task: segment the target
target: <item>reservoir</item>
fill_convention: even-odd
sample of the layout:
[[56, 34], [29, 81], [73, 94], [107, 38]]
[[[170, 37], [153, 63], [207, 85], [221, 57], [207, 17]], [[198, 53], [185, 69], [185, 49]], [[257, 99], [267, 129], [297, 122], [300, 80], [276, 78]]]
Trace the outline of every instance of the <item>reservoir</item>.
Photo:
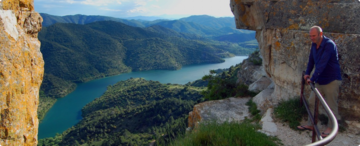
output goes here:
[[67, 129], [75, 125], [82, 119], [81, 114], [81, 109], [88, 103], [101, 96], [105, 92], [108, 85], [112, 85], [120, 81], [126, 80], [130, 78], [143, 78], [147, 80], [159, 81], [159, 82], [163, 83], [184, 84], [200, 79], [205, 75], [209, 74], [209, 71], [215, 69], [221, 69], [228, 68], [233, 65], [241, 63], [248, 56], [238, 56], [230, 58], [225, 58], [225, 62], [222, 63], [210, 64], [193, 65], [185, 66], [179, 70], [159, 70], [143, 71], [127, 73], [95, 80], [90, 81], [85, 83], [79, 83], [75, 91], [62, 98], [57, 100], [57, 101], [54, 105], [48, 112], [41, 123], [39, 124], [39, 128], [38, 139], [41, 139], [54, 136], [58, 133], [61, 134]]

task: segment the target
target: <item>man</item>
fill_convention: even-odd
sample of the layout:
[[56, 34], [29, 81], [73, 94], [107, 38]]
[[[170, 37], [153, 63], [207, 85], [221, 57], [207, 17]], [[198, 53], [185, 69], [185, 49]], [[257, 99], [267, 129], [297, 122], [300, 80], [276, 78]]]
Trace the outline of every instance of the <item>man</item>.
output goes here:
[[[339, 88], [341, 84], [341, 78], [340, 67], [338, 59], [338, 53], [336, 45], [332, 40], [324, 36], [322, 30], [319, 26], [314, 26], [309, 30], [310, 38], [312, 42], [311, 50], [308, 63], [306, 72], [304, 78], [308, 84], [311, 82], [315, 82], [315, 86], [319, 91], [322, 95], [330, 108], [333, 112], [337, 119], [341, 119], [338, 113], [338, 102]], [[311, 94], [308, 100], [309, 102], [310, 110], [314, 112], [315, 97], [315, 93], [311, 91]], [[333, 123], [329, 122], [327, 129], [320, 135], [325, 138], [332, 131]], [[312, 124], [309, 117], [308, 121], [308, 125], [304, 126], [298, 126], [297, 128], [301, 130], [312, 130], [313, 128]], [[315, 71], [310, 79], [310, 74], [313, 69], [315, 65]]]

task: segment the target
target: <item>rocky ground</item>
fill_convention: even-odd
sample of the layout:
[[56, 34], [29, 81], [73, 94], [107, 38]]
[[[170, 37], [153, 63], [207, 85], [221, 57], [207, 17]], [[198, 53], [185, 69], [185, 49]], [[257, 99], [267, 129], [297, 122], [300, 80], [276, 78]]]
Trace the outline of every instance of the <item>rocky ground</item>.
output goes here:
[[[189, 115], [189, 128], [192, 128], [197, 125], [199, 121], [202, 122], [204, 121], [215, 120], [219, 122], [224, 122], [224, 120], [241, 122], [244, 118], [250, 115], [246, 103], [250, 98], [236, 98], [232, 97], [230, 98], [221, 100], [209, 101], [205, 102], [195, 105], [194, 109]], [[299, 146], [309, 144], [311, 143], [311, 139], [312, 131], [302, 131], [294, 130], [289, 127], [288, 123], [284, 123], [280, 120], [275, 118], [272, 113], [274, 109], [270, 108], [264, 113], [260, 123], [262, 126], [262, 130], [258, 130], [268, 135], [275, 136], [279, 138], [285, 146]], [[354, 122], [346, 121], [347, 125], [345, 132], [339, 132], [336, 137], [328, 146], [360, 146], [360, 122]], [[324, 131], [326, 127], [319, 125], [320, 131]], [[307, 122], [302, 120], [301, 124], [305, 125]]]
[[[311, 143], [311, 139], [312, 133], [311, 131], [299, 131], [291, 129], [287, 123], [280, 122], [280, 121], [276, 119], [272, 120], [272, 112], [270, 109], [263, 117], [261, 121], [263, 125], [263, 129], [262, 132], [278, 137], [282, 142], [285, 146], [297, 146], [309, 144]], [[346, 130], [343, 132], [339, 132], [336, 137], [328, 146], [360, 146], [360, 123], [358, 122], [353, 122], [347, 121], [348, 126]], [[320, 125], [320, 130], [323, 131], [325, 130], [325, 127], [321, 126]], [[306, 122], [302, 120], [302, 124], [306, 124]], [[271, 123], [273, 124], [268, 124]]]

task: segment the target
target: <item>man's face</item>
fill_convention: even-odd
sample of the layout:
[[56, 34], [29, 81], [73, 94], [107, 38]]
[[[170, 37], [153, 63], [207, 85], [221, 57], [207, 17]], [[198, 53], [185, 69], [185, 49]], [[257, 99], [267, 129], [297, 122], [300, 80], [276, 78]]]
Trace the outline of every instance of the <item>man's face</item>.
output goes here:
[[322, 32], [320, 33], [315, 29], [311, 29], [309, 33], [310, 34], [310, 38], [313, 43], [318, 43], [316, 44], [320, 43], [322, 34]]

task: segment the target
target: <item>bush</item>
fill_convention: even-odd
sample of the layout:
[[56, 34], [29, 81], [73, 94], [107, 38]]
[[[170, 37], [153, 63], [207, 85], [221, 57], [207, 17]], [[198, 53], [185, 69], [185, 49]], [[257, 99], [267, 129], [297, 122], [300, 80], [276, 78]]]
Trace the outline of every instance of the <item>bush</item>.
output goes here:
[[175, 140], [171, 145], [174, 146], [236, 146], [234, 145], [241, 146], [246, 146], [250, 145], [257, 146], [270, 146], [281, 145], [280, 141], [274, 137], [269, 137], [264, 134], [257, 131], [258, 127], [255, 125], [247, 121], [243, 122], [244, 123], [227, 122], [220, 124], [216, 122], [203, 123], [199, 125], [198, 129], [195, 130], [181, 138]]
[[274, 108], [275, 117], [280, 119], [284, 122], [289, 122], [289, 124], [290, 128], [295, 129], [297, 129], [296, 126], [300, 125], [300, 121], [302, 117], [303, 116], [307, 114], [305, 107], [300, 105], [300, 99], [298, 98], [294, 98], [287, 101], [281, 101], [278, 106]]

